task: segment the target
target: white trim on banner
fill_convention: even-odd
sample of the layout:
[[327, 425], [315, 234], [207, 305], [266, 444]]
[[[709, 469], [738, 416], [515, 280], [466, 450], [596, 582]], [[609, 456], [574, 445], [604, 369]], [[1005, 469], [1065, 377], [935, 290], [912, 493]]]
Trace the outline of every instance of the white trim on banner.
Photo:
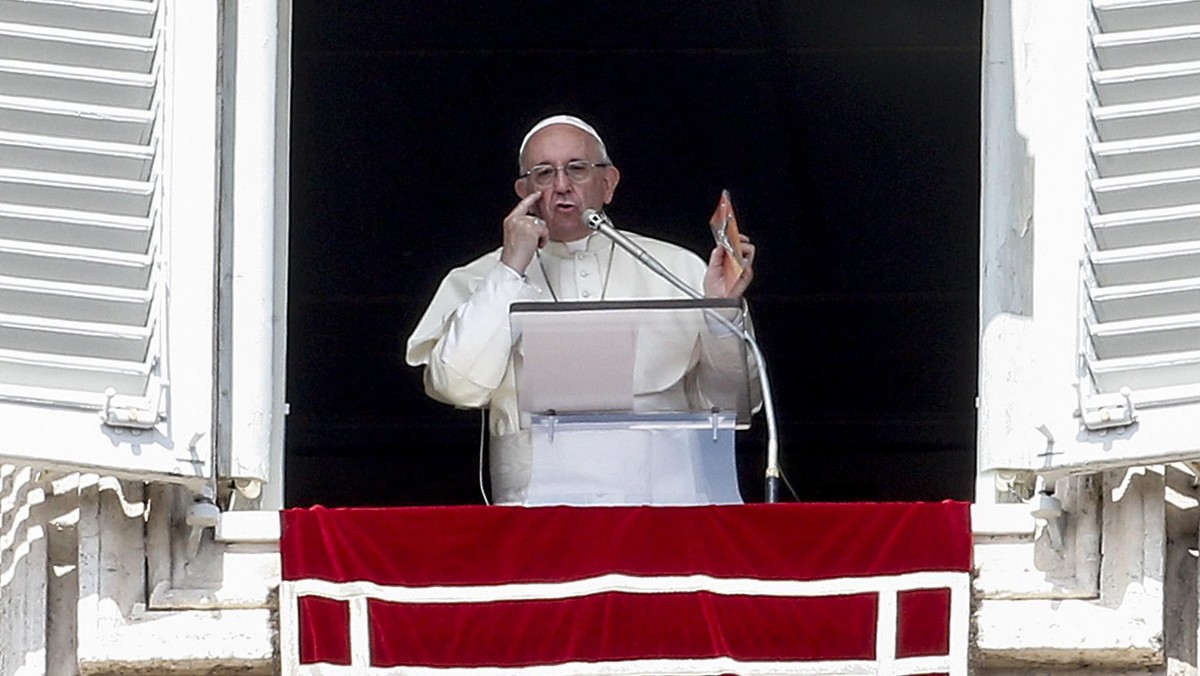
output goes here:
[[[282, 672], [289, 676], [339, 676], [351, 674], [403, 674], [407, 676], [444, 676], [450, 674], [497, 676], [508, 673], [529, 676], [678, 674], [687, 676], [718, 673], [799, 675], [852, 674], [900, 675], [943, 672], [956, 676], [967, 675], [970, 586], [969, 573], [926, 571], [896, 575], [841, 578], [805, 581], [716, 578], [704, 575], [646, 577], [614, 574], [558, 583], [543, 583], [417, 587], [382, 585], [363, 581], [337, 583], [313, 579], [285, 581], [280, 586]], [[803, 598], [876, 593], [878, 606], [876, 625], [876, 656], [874, 660], [750, 662], [727, 658], [579, 662], [523, 667], [498, 667], [440, 668], [407, 666], [371, 667], [368, 599], [397, 603], [481, 603], [507, 601], [566, 599], [610, 592], [640, 594], [709, 592], [714, 594]], [[949, 648], [947, 655], [896, 658], [899, 592], [946, 588], [950, 591]], [[350, 602], [350, 665], [299, 662], [299, 597], [313, 596]]]

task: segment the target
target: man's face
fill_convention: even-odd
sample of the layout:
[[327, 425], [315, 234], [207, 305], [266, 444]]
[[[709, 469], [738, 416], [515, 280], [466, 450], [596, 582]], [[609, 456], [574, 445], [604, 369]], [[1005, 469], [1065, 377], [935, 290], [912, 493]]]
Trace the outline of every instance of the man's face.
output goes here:
[[[547, 222], [551, 240], [570, 241], [586, 237], [591, 231], [583, 222], [583, 212], [590, 208], [599, 210], [611, 201], [620, 175], [615, 167], [593, 167], [584, 183], [574, 183], [563, 169], [556, 172], [552, 184], [544, 188], [535, 185], [530, 178], [518, 178], [515, 184], [516, 193], [522, 198], [540, 189], [543, 193], [533, 207], [533, 213]], [[569, 125], [558, 124], [541, 129], [527, 143], [522, 162], [522, 172], [538, 165], [563, 166], [574, 160], [583, 160], [594, 163], [602, 161], [599, 145], [588, 133]]]

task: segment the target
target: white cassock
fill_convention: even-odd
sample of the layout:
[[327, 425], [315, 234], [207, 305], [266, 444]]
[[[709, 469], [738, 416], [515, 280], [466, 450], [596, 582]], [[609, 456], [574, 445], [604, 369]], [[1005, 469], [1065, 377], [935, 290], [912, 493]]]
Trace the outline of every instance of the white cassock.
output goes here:
[[[406, 361], [413, 366], [425, 365], [425, 388], [430, 397], [459, 407], [490, 408], [491, 476], [494, 502], [505, 504], [524, 504], [531, 473], [531, 447], [528, 417], [518, 411], [508, 307], [515, 302], [662, 299], [687, 297], [603, 236], [595, 235], [573, 243], [549, 242], [527, 268], [525, 279], [501, 262], [498, 249], [448, 273], [407, 343]], [[655, 357], [638, 361], [648, 366], [634, 374], [635, 411], [708, 410], [706, 393], [730, 388], [730, 360], [743, 358], [739, 338], [729, 332], [716, 339], [705, 329], [703, 319], [696, 316], [696, 323], [671, 332], [656, 332], [653, 345], [638, 344], [639, 354], [651, 349]], [[690, 286], [702, 290], [706, 264], [696, 254], [672, 244], [631, 233], [626, 233]], [[752, 402], [758, 404], [758, 391], [753, 391]]]

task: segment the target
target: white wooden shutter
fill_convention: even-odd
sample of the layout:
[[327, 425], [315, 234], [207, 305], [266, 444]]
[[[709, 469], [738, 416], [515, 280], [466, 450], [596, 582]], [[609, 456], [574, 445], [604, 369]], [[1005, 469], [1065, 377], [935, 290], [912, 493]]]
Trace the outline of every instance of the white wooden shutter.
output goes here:
[[984, 102], [979, 470], [1034, 470], [1048, 475], [1200, 458], [1200, 0], [1065, 0], [1052, 3], [1013, 3], [1012, 16], [991, 23], [984, 69]]
[[[1086, 255], [1081, 269], [1080, 414], [1085, 435], [1116, 463], [1200, 456], [1200, 0], [1093, 0], [1094, 16], [1089, 26], [1092, 83]], [[1110, 442], [1114, 439], [1128, 440], [1114, 453]]]
[[40, 465], [95, 469], [119, 474], [197, 480], [210, 474], [213, 412], [216, 182], [216, 3], [153, 0], [0, 0], [0, 427], [0, 458]]
[[1086, 388], [1090, 393], [1113, 394], [1125, 386], [1136, 392], [1134, 403], [1185, 401], [1200, 395], [1200, 2], [1115, 3], [1096, 0], [1097, 20], [1091, 31], [1095, 53], [1092, 155], [1093, 159], [1090, 260], [1086, 270]]

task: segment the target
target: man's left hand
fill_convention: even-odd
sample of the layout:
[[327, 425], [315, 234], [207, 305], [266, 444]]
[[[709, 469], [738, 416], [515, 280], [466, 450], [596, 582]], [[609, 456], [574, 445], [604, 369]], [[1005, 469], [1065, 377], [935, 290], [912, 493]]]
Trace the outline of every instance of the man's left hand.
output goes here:
[[740, 298], [753, 278], [753, 264], [755, 253], [755, 248], [746, 235], [741, 234], [739, 245], [743, 261], [743, 269], [741, 274], [731, 285], [727, 284], [724, 273], [724, 263], [727, 253], [723, 247], [719, 246], [715, 247], [710, 256], [704, 282], [704, 288], [705, 296], [709, 298]]

